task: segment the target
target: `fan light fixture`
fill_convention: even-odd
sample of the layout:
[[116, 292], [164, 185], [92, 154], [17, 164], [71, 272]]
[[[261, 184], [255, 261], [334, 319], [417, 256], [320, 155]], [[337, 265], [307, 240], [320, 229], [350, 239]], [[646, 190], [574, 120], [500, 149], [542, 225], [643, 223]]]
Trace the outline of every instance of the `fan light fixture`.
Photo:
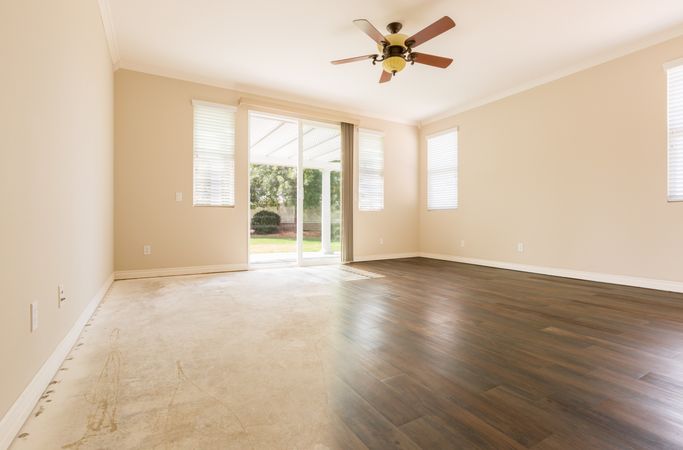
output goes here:
[[394, 74], [403, 70], [406, 66], [406, 62], [403, 58], [396, 56], [383, 60], [382, 64], [384, 71], [389, 73]]

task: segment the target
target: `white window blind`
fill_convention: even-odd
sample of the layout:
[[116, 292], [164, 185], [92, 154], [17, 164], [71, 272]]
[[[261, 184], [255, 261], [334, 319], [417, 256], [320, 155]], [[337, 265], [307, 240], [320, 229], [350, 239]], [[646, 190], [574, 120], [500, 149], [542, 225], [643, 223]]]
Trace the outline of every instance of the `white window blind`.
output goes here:
[[235, 198], [235, 112], [234, 108], [227, 106], [194, 101], [194, 141], [193, 205], [198, 206], [234, 206]]
[[377, 211], [384, 209], [384, 160], [383, 137], [380, 133], [366, 130], [359, 130], [359, 209], [365, 211]]
[[683, 201], [683, 60], [676, 65], [667, 69], [668, 91], [668, 198], [671, 201]]
[[427, 138], [427, 146], [428, 210], [454, 209], [458, 208], [458, 140], [457, 129], [436, 135]]

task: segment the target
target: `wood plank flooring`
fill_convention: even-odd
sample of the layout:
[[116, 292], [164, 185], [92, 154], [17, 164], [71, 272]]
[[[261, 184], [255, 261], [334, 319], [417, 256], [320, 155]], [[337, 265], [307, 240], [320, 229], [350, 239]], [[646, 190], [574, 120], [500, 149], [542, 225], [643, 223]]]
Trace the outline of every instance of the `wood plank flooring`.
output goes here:
[[331, 406], [342, 421], [346, 440], [366, 448], [559, 449], [683, 449], [683, 295], [679, 294], [559, 278], [419, 258], [354, 264], [358, 268], [382, 274], [385, 278], [348, 283], [339, 286], [334, 339], [336, 382]]
[[683, 449], [683, 295], [415, 258], [337, 266], [290, 268], [192, 276], [119, 281], [114, 284], [13, 443], [12, 450], [78, 449], [316, 449], [409, 449], [584, 450]]

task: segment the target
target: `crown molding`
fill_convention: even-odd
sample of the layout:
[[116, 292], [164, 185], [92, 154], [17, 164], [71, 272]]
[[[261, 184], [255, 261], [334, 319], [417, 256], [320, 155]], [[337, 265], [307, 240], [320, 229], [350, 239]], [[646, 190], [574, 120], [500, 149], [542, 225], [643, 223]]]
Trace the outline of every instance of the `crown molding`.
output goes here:
[[107, 42], [112, 63], [114, 70], [118, 68], [120, 61], [120, 54], [115, 29], [110, 6], [109, 0], [98, 0], [99, 9]]
[[373, 112], [348, 108], [338, 105], [320, 102], [310, 98], [302, 98], [295, 95], [252, 86], [246, 86], [235, 81], [217, 79], [175, 70], [171, 70], [150, 65], [121, 60], [116, 69], [122, 69], [184, 81], [206, 85], [236, 91], [244, 95], [265, 98], [269, 100], [313, 108], [335, 113], [342, 113], [358, 119], [373, 119], [416, 127], [420, 122], [407, 120], [405, 118], [384, 116]]
[[122, 61], [119, 49], [110, 6], [110, 0], [98, 0], [99, 7], [113, 65], [115, 70], [120, 68], [175, 79], [238, 91], [244, 94], [267, 97], [274, 100], [297, 103], [301, 105], [343, 113], [357, 117], [381, 120], [415, 127], [419, 129], [425, 126], [529, 90], [534, 88], [628, 55], [678, 37], [683, 36], [683, 23], [640, 40], [632, 42], [547, 75], [499, 92], [476, 99], [459, 106], [447, 109], [439, 113], [420, 120], [411, 120], [400, 117], [386, 116], [370, 111], [353, 109], [308, 98], [303, 100], [296, 95], [254, 86], [247, 86], [233, 80], [211, 78], [196, 74], [127, 61]]
[[651, 35], [644, 39], [624, 45], [595, 57], [585, 60], [578, 64], [573, 65], [547, 75], [500, 92], [474, 100], [458, 107], [446, 110], [419, 122], [420, 128], [465, 112], [532, 89], [539, 86], [564, 78], [571, 75], [600, 65], [670, 40], [678, 37], [683, 36], [683, 24], [662, 32]]

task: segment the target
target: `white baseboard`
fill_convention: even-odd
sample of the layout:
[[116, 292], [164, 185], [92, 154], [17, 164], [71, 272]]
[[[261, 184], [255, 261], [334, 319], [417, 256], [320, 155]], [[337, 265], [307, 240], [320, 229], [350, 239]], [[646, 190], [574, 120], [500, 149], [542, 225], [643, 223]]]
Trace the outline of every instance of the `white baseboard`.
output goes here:
[[683, 293], [683, 282], [610, 274], [574, 270], [522, 264], [473, 258], [441, 254], [427, 253], [420, 253], [420, 257], [477, 265], [547, 275], [591, 281], [637, 287], [673, 292]]
[[185, 267], [148, 269], [116, 271], [114, 275], [116, 280], [159, 277], [169, 276], [190, 275], [214, 273], [238, 271], [248, 270], [248, 264], [226, 264], [222, 265], [195, 266]]
[[363, 262], [380, 260], [397, 259], [417, 257], [421, 255], [417, 252], [412, 252], [408, 253], [404, 253], [384, 254], [372, 255], [354, 256], [354, 262]]
[[0, 449], [4, 450], [8, 448], [19, 431], [72, 348], [76, 343], [84, 327], [107, 292], [114, 280], [113, 273], [86, 306], [72, 327], [18, 398], [0, 421]]

